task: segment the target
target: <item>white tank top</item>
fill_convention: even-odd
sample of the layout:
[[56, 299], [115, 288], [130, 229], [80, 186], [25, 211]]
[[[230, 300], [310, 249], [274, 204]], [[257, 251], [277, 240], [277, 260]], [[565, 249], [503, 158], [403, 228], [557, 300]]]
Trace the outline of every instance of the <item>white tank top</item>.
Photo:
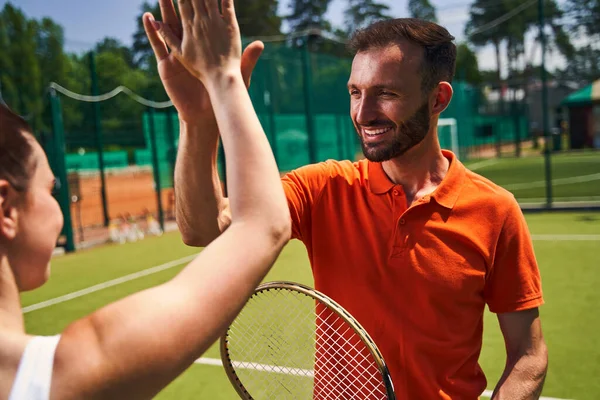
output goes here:
[[55, 351], [60, 339], [60, 335], [48, 337], [44, 336], [34, 336], [28, 343], [21, 358], [16, 377], [11, 390], [8, 400], [48, 400], [50, 396], [50, 390], [54, 359]]

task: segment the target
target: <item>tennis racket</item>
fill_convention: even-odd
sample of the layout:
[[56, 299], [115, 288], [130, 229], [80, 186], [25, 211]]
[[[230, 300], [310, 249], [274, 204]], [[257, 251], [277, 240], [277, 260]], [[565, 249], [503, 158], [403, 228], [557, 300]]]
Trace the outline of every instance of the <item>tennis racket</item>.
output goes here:
[[285, 399], [395, 400], [392, 380], [383, 358], [370, 336], [352, 316], [333, 300], [311, 288], [293, 282], [270, 282], [259, 286], [240, 313], [222, 337], [220, 343], [221, 357], [227, 375], [240, 397], [245, 400], [254, 399], [258, 400]]

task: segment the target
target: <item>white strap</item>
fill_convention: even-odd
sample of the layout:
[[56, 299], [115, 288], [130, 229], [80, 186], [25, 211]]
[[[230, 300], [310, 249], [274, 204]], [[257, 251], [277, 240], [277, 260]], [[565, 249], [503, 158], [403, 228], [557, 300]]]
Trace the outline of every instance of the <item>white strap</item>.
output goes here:
[[31, 339], [27, 345], [21, 359], [15, 380], [8, 400], [48, 400], [50, 396], [50, 390], [55, 352], [61, 335], [51, 337], [36, 336]]

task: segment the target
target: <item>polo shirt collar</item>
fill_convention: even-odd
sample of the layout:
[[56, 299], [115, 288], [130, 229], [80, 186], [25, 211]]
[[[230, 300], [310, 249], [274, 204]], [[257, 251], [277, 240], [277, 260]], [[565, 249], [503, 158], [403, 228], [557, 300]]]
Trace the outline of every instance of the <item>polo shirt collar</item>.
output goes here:
[[[440, 184], [431, 195], [436, 202], [445, 208], [452, 209], [456, 203], [460, 194], [466, 175], [464, 166], [451, 151], [446, 150], [442, 150], [443, 155], [450, 161], [448, 172]], [[382, 167], [382, 163], [368, 161], [368, 166], [369, 186], [372, 193], [377, 194], [383, 194], [389, 192], [395, 185], [388, 177]]]
[[378, 162], [374, 162], [368, 161], [368, 170], [369, 184], [371, 192], [375, 194], [382, 194], [386, 193], [392, 189], [395, 185], [389, 178], [383, 169], [382, 163]]
[[466, 175], [465, 167], [451, 151], [445, 150], [441, 151], [450, 162], [448, 172], [440, 184], [431, 195], [437, 203], [448, 209], [452, 209], [457, 201], [465, 181]]

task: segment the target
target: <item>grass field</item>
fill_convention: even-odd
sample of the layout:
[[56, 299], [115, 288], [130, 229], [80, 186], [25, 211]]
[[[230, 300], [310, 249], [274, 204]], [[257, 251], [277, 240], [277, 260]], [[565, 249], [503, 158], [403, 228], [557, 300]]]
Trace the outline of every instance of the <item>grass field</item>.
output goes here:
[[[497, 158], [485, 160], [469, 160], [465, 164], [476, 172], [488, 178], [512, 192], [521, 203], [544, 203], [546, 194], [545, 171], [544, 157], [539, 156], [511, 158]], [[560, 153], [552, 154], [551, 158], [553, 189], [554, 200], [558, 202], [600, 202], [600, 152], [596, 151], [576, 153]]]
[[[597, 307], [600, 302], [600, 213], [527, 214], [542, 275], [546, 303], [541, 310], [544, 330], [550, 353], [550, 365], [544, 395], [564, 399], [600, 399], [600, 314]], [[159, 238], [149, 238], [141, 242], [123, 245], [107, 246], [56, 258], [53, 263], [51, 280], [42, 288], [22, 295], [22, 303], [26, 307], [161, 265], [194, 254], [197, 250], [183, 245], [177, 233], [171, 233]], [[100, 288], [86, 295], [25, 313], [27, 329], [31, 334], [54, 334], [61, 331], [71, 321], [91, 312], [104, 305], [139, 290], [164, 282], [182, 269], [181, 265], [143, 276], [135, 275], [104, 289]], [[220, 366], [196, 364], [158, 396], [159, 399], [233, 399], [237, 398]], [[495, 316], [488, 313], [485, 319], [484, 347], [480, 361], [488, 377], [488, 389], [492, 389], [504, 367], [504, 346]], [[285, 249], [267, 280], [285, 279], [313, 285], [305, 249], [301, 243], [293, 240]], [[214, 346], [203, 357], [219, 359], [218, 347]]]

